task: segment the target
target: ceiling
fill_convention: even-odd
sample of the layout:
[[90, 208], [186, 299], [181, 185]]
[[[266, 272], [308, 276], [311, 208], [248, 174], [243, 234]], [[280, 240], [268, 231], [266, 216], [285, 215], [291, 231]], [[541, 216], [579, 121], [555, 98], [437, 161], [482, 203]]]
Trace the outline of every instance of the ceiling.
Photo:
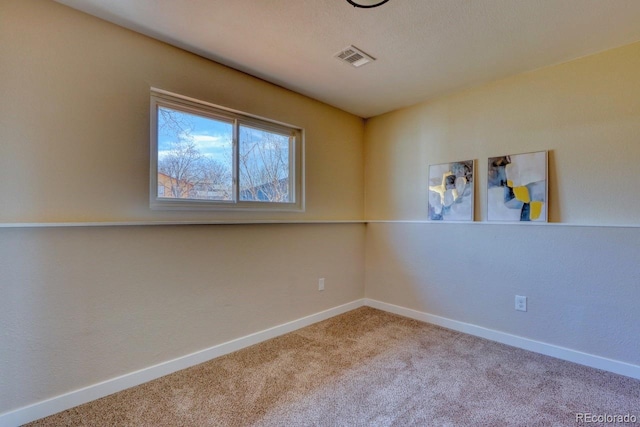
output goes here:
[[[208, 58], [365, 118], [421, 102], [446, 93], [573, 59], [640, 40], [640, 0], [391, 0], [375, 9], [354, 8], [344, 0], [56, 0], [61, 3]], [[353, 45], [377, 59], [357, 69], [333, 57], [349, 45]]]

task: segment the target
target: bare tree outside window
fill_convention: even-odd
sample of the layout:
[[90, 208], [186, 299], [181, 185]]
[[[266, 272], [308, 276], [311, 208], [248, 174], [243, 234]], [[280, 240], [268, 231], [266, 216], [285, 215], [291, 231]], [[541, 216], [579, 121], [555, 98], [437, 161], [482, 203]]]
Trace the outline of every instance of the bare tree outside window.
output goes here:
[[151, 150], [150, 205], [152, 209], [183, 210], [272, 211], [304, 211], [304, 142], [302, 129], [217, 106], [157, 89], [152, 89], [151, 102]]
[[240, 125], [239, 159], [240, 179], [240, 200], [250, 201], [289, 202], [289, 137], [275, 133]]
[[[176, 110], [160, 107], [158, 111], [158, 131], [164, 140], [161, 148], [158, 153], [158, 175], [159, 186], [169, 182], [164, 191], [164, 197], [212, 200], [232, 200], [231, 124], [216, 121], [212, 119], [196, 116]], [[206, 124], [211, 128], [225, 126], [229, 128], [226, 135], [219, 136], [207, 135], [198, 132], [208, 131]], [[210, 141], [218, 141], [217, 148], [217, 153], [213, 151], [207, 154], [206, 149], [211, 147]]]

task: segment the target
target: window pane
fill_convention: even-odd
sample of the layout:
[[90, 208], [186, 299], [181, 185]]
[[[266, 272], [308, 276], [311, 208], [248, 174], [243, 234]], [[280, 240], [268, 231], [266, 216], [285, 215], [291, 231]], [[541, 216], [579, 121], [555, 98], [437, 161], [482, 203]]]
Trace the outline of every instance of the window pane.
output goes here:
[[192, 114], [159, 105], [158, 110], [158, 191], [157, 196], [161, 198], [229, 201], [233, 200], [233, 157], [232, 149], [233, 123]]
[[304, 138], [302, 129], [254, 117], [203, 102], [162, 91], [152, 89], [151, 101], [152, 109], [151, 145], [153, 162], [151, 166], [150, 205], [151, 209], [174, 210], [275, 211], [304, 211], [304, 175], [303, 164]]
[[239, 196], [241, 201], [277, 202], [284, 203], [291, 202], [289, 195], [289, 189], [290, 185], [289, 178], [290, 165], [289, 160], [289, 136], [241, 125], [239, 129], [239, 178], [240, 192]]

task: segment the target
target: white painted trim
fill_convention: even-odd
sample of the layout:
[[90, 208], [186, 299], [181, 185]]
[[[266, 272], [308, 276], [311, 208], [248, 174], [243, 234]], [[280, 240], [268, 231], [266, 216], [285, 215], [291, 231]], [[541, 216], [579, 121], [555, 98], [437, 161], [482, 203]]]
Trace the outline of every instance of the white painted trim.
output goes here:
[[410, 318], [490, 340], [549, 356], [587, 366], [634, 378], [640, 380], [640, 366], [635, 365], [582, 352], [494, 330], [475, 325], [454, 320], [371, 299], [365, 298], [365, 305], [378, 309]]
[[560, 359], [634, 378], [640, 379], [640, 366], [601, 357], [562, 347], [533, 340], [478, 326], [367, 298], [364, 298], [245, 336], [187, 355], [61, 395], [12, 411], [0, 414], [0, 427], [15, 427], [65, 410], [147, 382], [250, 346], [350, 311], [366, 305], [374, 308], [443, 327]]
[[640, 228], [640, 224], [581, 224], [577, 223], [522, 221], [512, 221], [508, 222], [504, 221], [447, 221], [421, 220], [380, 220], [368, 219], [363, 221], [368, 224], [428, 224], [438, 226], [445, 224], [448, 225], [486, 226], [493, 226], [544, 227], [575, 227], [598, 228]]
[[364, 306], [364, 298], [348, 303], [242, 337], [187, 355], [95, 384], [21, 408], [0, 415], [0, 427], [12, 427], [21, 425], [109, 395], [147, 382], [180, 370], [185, 369], [255, 344], [262, 342]]
[[53, 222], [31, 223], [0, 223], [0, 228], [49, 228], [72, 227], [117, 227], [140, 226], [165, 226], [188, 225], [239, 225], [272, 224], [294, 225], [303, 224], [366, 224], [366, 220], [302, 220], [298, 221], [292, 220], [195, 220], [191, 221], [149, 221], [95, 222]]
[[5, 228], [49, 228], [72, 227], [115, 227], [138, 226], [165, 226], [188, 225], [239, 225], [272, 224], [292, 225], [303, 224], [406, 224], [428, 224], [438, 226], [444, 224], [448, 225], [473, 226], [506, 226], [559, 227], [613, 228], [627, 228], [638, 229], [640, 225], [635, 224], [599, 224], [578, 224], [546, 222], [504, 222], [494, 221], [490, 222], [476, 221], [442, 221], [420, 220], [361, 220], [354, 220], [196, 220], [174, 221], [133, 221], [77, 222], [34, 222], [30, 223], [16, 222], [0, 223], [0, 229]]

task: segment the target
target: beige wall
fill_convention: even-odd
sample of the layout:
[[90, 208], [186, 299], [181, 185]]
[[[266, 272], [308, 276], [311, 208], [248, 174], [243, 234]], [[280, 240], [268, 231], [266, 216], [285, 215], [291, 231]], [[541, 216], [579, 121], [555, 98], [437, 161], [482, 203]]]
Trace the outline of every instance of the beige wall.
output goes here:
[[[640, 366], [637, 338], [640, 334], [637, 304], [640, 299], [638, 272], [640, 227], [598, 227], [399, 223], [368, 223], [366, 235], [366, 297], [460, 322], [591, 355]], [[528, 297], [528, 310], [525, 314], [514, 309], [514, 295], [523, 295]]]
[[256, 218], [256, 213], [233, 213], [153, 212], [149, 208], [149, 89], [155, 87], [304, 128], [306, 147], [306, 182], [307, 204], [305, 213], [260, 214], [260, 218], [306, 219], [310, 220], [363, 219], [362, 119], [204, 59], [49, 1], [12, 1], [0, 4], [0, 56], [0, 81], [3, 97], [0, 108], [3, 125], [0, 129], [0, 175], [5, 203], [0, 204], [0, 222], [136, 221], [141, 220], [240, 219]]
[[[0, 403], [0, 413], [108, 380], [356, 300], [363, 297], [364, 224], [340, 224], [259, 225], [103, 227], [0, 229]], [[319, 276], [326, 280], [324, 292], [317, 291]]]
[[486, 174], [488, 157], [544, 150], [549, 150], [549, 220], [553, 222], [600, 225], [639, 225], [640, 199], [636, 185], [640, 152], [640, 42], [631, 45], [560, 65], [517, 76], [368, 120], [366, 127], [366, 216], [368, 220], [387, 219], [427, 220], [427, 193], [426, 188], [428, 165], [460, 160], [476, 159], [476, 221], [486, 220]]
[[[640, 193], [637, 185], [640, 154], [640, 43], [489, 84], [368, 120], [365, 132], [366, 219], [392, 221], [371, 223], [367, 225], [365, 277], [367, 297], [470, 324], [639, 366], [640, 356], [635, 338], [640, 335], [636, 303], [640, 298], [638, 263], [640, 259]], [[486, 224], [486, 177], [488, 157], [549, 149], [550, 221], [564, 224], [530, 225]], [[427, 165], [466, 159], [477, 159], [476, 220], [484, 223], [466, 224], [420, 223], [427, 218]], [[514, 295], [529, 296], [529, 312], [514, 312]]]
[[[0, 223], [253, 219], [318, 220], [361, 220], [363, 216], [363, 122], [360, 118], [49, 1], [31, 0], [3, 0], [0, 4], [0, 179], [3, 184]], [[364, 297], [364, 223], [300, 225], [156, 226], [0, 228], [0, 414], [113, 378]], [[153, 86], [304, 128], [306, 133], [307, 212], [278, 214], [153, 212], [149, 209], [149, 88]], [[326, 278], [326, 291], [318, 292], [318, 277]]]
[[[634, 183], [640, 158], [640, 43], [469, 90], [366, 121], [309, 99], [49, 1], [7, 0], [0, 2], [0, 180], [3, 184], [0, 223], [256, 219], [256, 214], [151, 212], [148, 206], [149, 156], [149, 88], [153, 86], [305, 128], [307, 212], [260, 215], [262, 219], [307, 220], [388, 220], [392, 223], [346, 224], [0, 228], [0, 414], [363, 297], [373, 298], [456, 320], [638, 365], [640, 361], [633, 339], [640, 334], [634, 302], [640, 300], [637, 278], [638, 209], [640, 202]], [[476, 220], [485, 220], [486, 157], [545, 149], [550, 150], [550, 220], [568, 225], [425, 224], [392, 221], [426, 219], [426, 175], [428, 164], [478, 158]], [[513, 312], [514, 294], [529, 295], [528, 313]], [[326, 291], [317, 292], [317, 277], [326, 277]], [[632, 225], [617, 229], [606, 225]]]

